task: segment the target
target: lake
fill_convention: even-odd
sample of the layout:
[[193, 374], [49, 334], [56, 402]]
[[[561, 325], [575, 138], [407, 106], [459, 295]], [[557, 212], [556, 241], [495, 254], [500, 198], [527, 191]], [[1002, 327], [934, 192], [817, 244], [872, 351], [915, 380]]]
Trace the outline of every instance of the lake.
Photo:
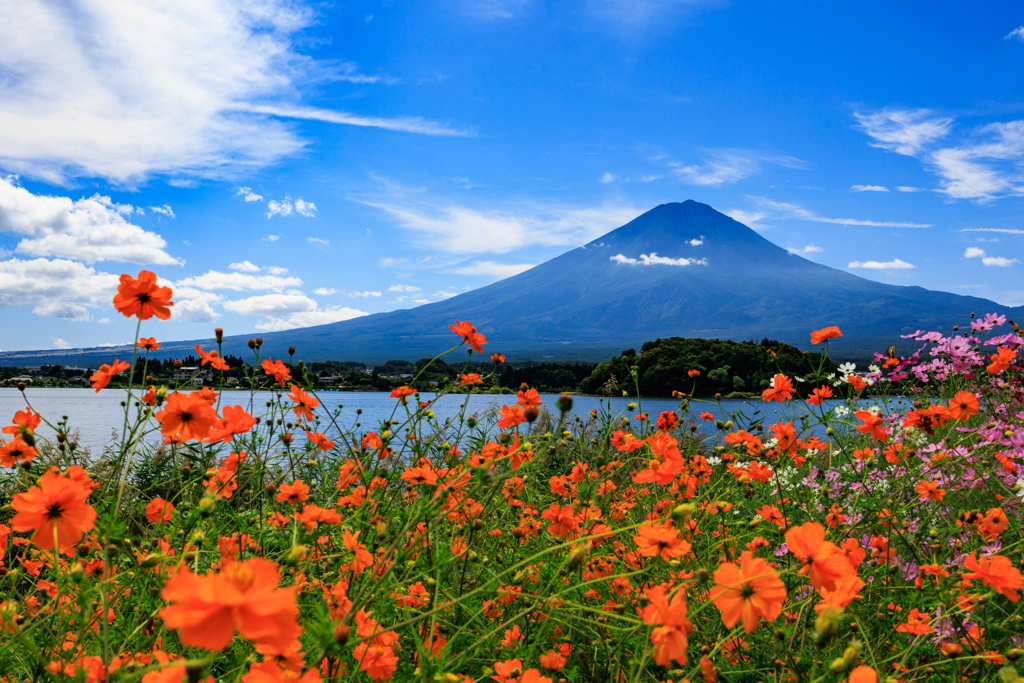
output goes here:
[[[34, 409], [54, 424], [65, 414], [69, 417], [70, 431], [79, 430], [79, 444], [96, 453], [118, 435], [124, 418], [124, 410], [120, 404], [125, 395], [122, 390], [106, 389], [99, 392], [86, 388], [27, 388], [25, 394]], [[397, 401], [384, 392], [353, 392], [325, 391], [316, 394], [321, 402], [320, 410], [342, 407], [340, 425], [348, 429], [359, 422], [361, 431], [376, 431], [380, 422], [390, 418]], [[818, 410], [799, 400], [779, 404], [750, 399], [721, 400], [720, 404], [708, 399], [693, 399], [690, 403], [690, 421], [701, 425], [703, 431], [713, 429], [713, 423], [701, 423], [697, 415], [706, 410], [725, 422], [741, 411], [748, 419], [754, 415], [770, 424], [780, 420], [793, 420], [803, 413]], [[621, 412], [632, 420], [633, 413], [624, 412], [628, 403], [638, 399], [574, 396], [573, 412], [585, 419], [589, 412], [610, 401], [615, 415]], [[259, 415], [274, 392], [225, 391], [221, 399], [222, 405], [256, 405], [261, 409], [252, 414]], [[0, 424], [10, 424], [15, 412], [26, 407], [25, 399], [17, 388], [0, 388]], [[503, 405], [515, 403], [515, 395], [474, 395], [470, 397], [468, 414], [476, 413], [480, 416]], [[432, 406], [436, 416], [442, 422], [447, 418], [457, 415], [466, 395], [445, 395]], [[639, 400], [642, 409], [653, 421], [661, 411], [678, 409], [679, 400], [664, 398], [645, 398]], [[555, 415], [557, 394], [541, 394], [545, 407]], [[37, 433], [51, 439], [55, 431], [43, 425]], [[422, 393], [422, 400], [434, 399], [434, 393]], [[842, 401], [828, 401], [825, 405], [838, 405]], [[362, 414], [357, 416], [356, 409], [362, 409]]]

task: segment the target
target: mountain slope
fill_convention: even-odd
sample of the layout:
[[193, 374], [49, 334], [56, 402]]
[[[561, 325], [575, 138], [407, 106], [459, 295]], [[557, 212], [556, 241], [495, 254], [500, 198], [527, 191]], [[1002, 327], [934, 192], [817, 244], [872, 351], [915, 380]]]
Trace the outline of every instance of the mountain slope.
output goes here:
[[[299, 348], [297, 356], [308, 361], [324, 359], [359, 360], [374, 363], [393, 358], [413, 359], [434, 355], [456, 342], [447, 326], [457, 319], [471, 321], [492, 343], [484, 350], [504, 352], [512, 358], [605, 358], [644, 341], [671, 336], [732, 339], [771, 338], [808, 348], [809, 330], [837, 324], [845, 334], [841, 348], [856, 354], [879, 350], [915, 329], [950, 330], [953, 324], [963, 324], [971, 312], [1017, 312], [984, 299], [874, 282], [790, 254], [749, 228], [703, 204], [691, 200], [658, 206], [627, 224], [587, 244], [515, 276], [441, 302], [326, 325], [264, 334], [264, 356], [280, 357], [291, 344]], [[79, 352], [46, 352], [20, 352], [0, 354], [0, 363], [55, 362], [58, 355], [80, 363], [110, 356], [110, 349]], [[246, 354], [246, 336], [225, 338], [225, 353]], [[167, 343], [161, 351], [175, 357], [191, 350], [195, 342]]]

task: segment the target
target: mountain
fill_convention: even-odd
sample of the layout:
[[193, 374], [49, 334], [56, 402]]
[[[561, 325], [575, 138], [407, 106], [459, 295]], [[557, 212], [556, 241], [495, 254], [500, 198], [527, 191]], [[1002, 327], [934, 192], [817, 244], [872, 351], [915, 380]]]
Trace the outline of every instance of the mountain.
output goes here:
[[[809, 331], [837, 324], [845, 335], [833, 350], [847, 358], [885, 349], [891, 343], [904, 344], [898, 336], [921, 329], [949, 332], [954, 324], [965, 325], [971, 313], [1001, 312], [1024, 317], [1024, 308], [1007, 308], [985, 299], [875, 282], [807, 260], [778, 247], [754, 231], [705, 204], [691, 201], [661, 205], [602, 237], [515, 276], [441, 302], [325, 325], [264, 334], [263, 356], [284, 357], [288, 346], [297, 346], [297, 357], [308, 361], [332, 359], [378, 363], [390, 359], [415, 359], [432, 356], [454, 345], [456, 339], [447, 328], [457, 319], [470, 321], [491, 343], [484, 350], [504, 353], [511, 359], [544, 358], [602, 360], [649, 340], [664, 337], [691, 337], [742, 340], [768, 338], [809, 348]], [[117, 349], [0, 353], [0, 365], [55, 363], [95, 364], [112, 358]], [[256, 334], [225, 338], [224, 353], [247, 356], [246, 341]], [[160, 356], [179, 357], [192, 351], [196, 341], [165, 343]], [[209, 349], [210, 338], [199, 341]]]

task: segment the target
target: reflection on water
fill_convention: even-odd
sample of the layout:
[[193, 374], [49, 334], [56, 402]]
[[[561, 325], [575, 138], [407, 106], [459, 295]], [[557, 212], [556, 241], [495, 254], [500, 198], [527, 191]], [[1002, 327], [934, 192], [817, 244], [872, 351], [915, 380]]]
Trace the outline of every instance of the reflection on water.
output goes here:
[[[27, 388], [26, 395], [33, 408], [54, 425], [66, 414], [71, 432], [79, 430], [79, 444], [96, 454], [120, 432], [124, 421], [124, 391], [106, 389], [99, 392], [85, 388]], [[802, 414], [819, 410], [796, 400], [779, 404], [750, 399], [721, 400], [720, 405], [714, 401], [691, 400], [689, 420], [707, 430], [711, 425], [701, 422], [696, 415], [707, 410], [717, 419], [735, 419], [738, 425], [746, 425], [751, 419], [764, 420], [769, 424], [781, 419], [785, 421], [796, 419]], [[384, 392], [347, 392], [327, 391], [317, 394], [323, 411], [341, 408], [339, 426], [346, 429], [360, 425], [358, 431], [376, 431], [380, 422], [391, 418], [398, 402]], [[221, 398], [222, 405], [242, 405], [256, 416], [263, 413], [267, 401], [274, 397], [274, 392], [225, 391]], [[573, 412], [585, 418], [590, 411], [610, 402], [614, 414], [622, 413], [632, 420], [634, 413], [625, 412], [627, 404], [637, 399], [575, 396]], [[500, 405], [515, 402], [515, 395], [474, 395], [469, 397], [467, 416], [476, 413], [480, 418]], [[8, 424], [16, 411], [25, 408], [26, 402], [17, 388], [0, 388], [0, 423]], [[445, 395], [431, 407], [440, 422], [457, 415], [467, 397], [463, 395]], [[655, 421], [659, 412], [678, 409], [679, 401], [674, 399], [646, 398], [639, 401], [641, 409]], [[542, 398], [547, 409], [557, 416], [556, 394], [544, 394]], [[37, 434], [51, 439], [55, 432], [44, 425]], [[421, 400], [432, 400], [436, 394], [424, 393]], [[842, 402], [828, 401], [829, 406]], [[405, 413], [400, 411], [397, 420]]]

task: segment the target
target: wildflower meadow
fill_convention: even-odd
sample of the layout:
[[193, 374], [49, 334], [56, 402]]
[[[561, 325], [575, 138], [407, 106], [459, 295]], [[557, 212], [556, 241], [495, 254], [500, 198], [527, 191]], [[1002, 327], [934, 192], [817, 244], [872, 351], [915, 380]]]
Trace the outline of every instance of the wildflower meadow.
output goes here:
[[[146, 378], [148, 355], [160, 348], [158, 324], [173, 314], [173, 293], [146, 271], [122, 276], [113, 307], [139, 323], [134, 356], [104, 366], [91, 377], [95, 391], [125, 391], [121, 438], [99, 457], [85, 458], [66, 417], [36, 414], [27, 389], [24, 409], [5, 417], [0, 452], [0, 681], [140, 681], [144, 683], [374, 681], [473, 683], [775, 681], [870, 683], [876, 681], [1019, 681], [1022, 649], [1024, 411], [1019, 334], [995, 313], [963, 323], [964, 330], [916, 332], [919, 351], [906, 358], [880, 352], [869, 373], [835, 375], [810, 365], [800, 378], [779, 373], [761, 399], [781, 405], [793, 418], [716, 420], [680, 385], [678, 410], [647, 416], [639, 396], [626, 412], [573, 413], [571, 395], [559, 398], [557, 414], [544, 413], [537, 390], [526, 386], [498, 412], [480, 415], [482, 399], [469, 390], [458, 417], [441, 423], [413, 387], [395, 388], [392, 419], [364, 425], [322, 410], [301, 362], [264, 356], [252, 340], [255, 389], [274, 389], [274, 400], [253, 404], [252, 392], [151, 386]], [[487, 358], [501, 367], [500, 339], [487, 339], [468, 321], [454, 321], [448, 358]], [[488, 375], [464, 372], [437, 395], [483, 384]], [[808, 331], [819, 349], [843, 343], [840, 328]], [[219, 349], [196, 347], [205, 367], [224, 368]], [[58, 434], [50, 441], [35, 432], [44, 422]]]

